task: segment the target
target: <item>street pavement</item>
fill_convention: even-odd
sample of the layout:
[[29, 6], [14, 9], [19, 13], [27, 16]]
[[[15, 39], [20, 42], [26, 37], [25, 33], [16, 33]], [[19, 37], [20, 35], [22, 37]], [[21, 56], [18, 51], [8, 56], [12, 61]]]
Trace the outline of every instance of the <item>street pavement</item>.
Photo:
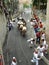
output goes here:
[[[25, 37], [22, 36], [17, 28], [17, 23], [15, 26], [8, 34], [8, 36], [7, 41], [5, 46], [4, 44], [3, 51], [5, 60], [5, 64], [7, 65], [11, 65], [10, 64], [12, 60], [12, 58], [14, 55], [17, 59], [17, 64], [20, 65], [35, 65], [35, 63], [31, 63], [30, 60], [31, 60], [33, 56], [34, 46], [31, 48], [29, 48], [29, 45], [27, 41], [30, 37], [31, 39], [31, 36], [34, 37], [34, 31], [33, 30], [31, 31], [31, 28], [29, 23], [27, 22], [27, 28], [27, 32]], [[28, 14], [23, 14], [25, 15], [21, 15], [27, 20], [25, 21], [28, 21], [29, 17], [30, 18]], [[42, 59], [40, 62], [39, 60], [39, 65], [46, 65], [46, 64]], [[32, 31], [33, 31], [33, 35], [32, 32]], [[29, 32], [29, 33], [28, 34], [28, 32]]]
[[6, 20], [3, 13], [3, 16], [1, 13], [0, 15], [0, 49], [2, 47], [4, 40], [6, 33]]
[[2, 48], [5, 38], [6, 34], [6, 20], [3, 12], [3, 14], [0, 13], [0, 53], [2, 57], [1, 59], [0, 59], [1, 60], [2, 60], [1, 62], [0, 60], [0, 62], [1, 63], [3, 61], [3, 65], [4, 63], [4, 61]]

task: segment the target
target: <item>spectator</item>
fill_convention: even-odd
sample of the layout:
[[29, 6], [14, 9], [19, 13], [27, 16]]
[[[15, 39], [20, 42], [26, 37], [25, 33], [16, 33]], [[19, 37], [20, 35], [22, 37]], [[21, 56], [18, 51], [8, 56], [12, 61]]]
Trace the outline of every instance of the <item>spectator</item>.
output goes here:
[[42, 44], [44, 47], [44, 53], [47, 54], [48, 45], [45, 39], [42, 39]]
[[42, 28], [43, 28], [43, 26], [42, 22], [39, 22], [39, 27]]
[[46, 35], [45, 32], [42, 32], [41, 36], [42, 37], [40, 38], [45, 40], [46, 39]]
[[36, 33], [36, 43], [39, 43], [40, 45], [40, 31]]
[[30, 21], [32, 26], [35, 26], [35, 22], [32, 18], [31, 21]]
[[3, 65], [3, 59], [1, 53], [0, 56], [0, 65]]
[[39, 22], [39, 20], [38, 16], [34, 14], [34, 16], [37, 22]]
[[36, 23], [34, 26], [35, 33], [39, 32], [38, 31], [38, 25]]

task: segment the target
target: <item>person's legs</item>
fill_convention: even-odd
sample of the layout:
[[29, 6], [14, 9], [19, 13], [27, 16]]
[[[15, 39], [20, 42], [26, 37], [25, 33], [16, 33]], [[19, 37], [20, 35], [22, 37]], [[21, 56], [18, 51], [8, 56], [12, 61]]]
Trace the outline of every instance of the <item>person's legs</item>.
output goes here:
[[37, 28], [34, 28], [35, 33], [39, 32], [38, 31]]
[[38, 60], [36, 60], [36, 65], [38, 65]]
[[30, 61], [34, 63], [34, 60], [32, 60]]
[[40, 37], [38, 37], [39, 43], [40, 45]]
[[34, 63], [36, 60], [36, 58], [35, 60], [33, 56], [33, 59], [30, 61]]
[[37, 37], [36, 42], [37, 43], [41, 44], [40, 43], [40, 37]]

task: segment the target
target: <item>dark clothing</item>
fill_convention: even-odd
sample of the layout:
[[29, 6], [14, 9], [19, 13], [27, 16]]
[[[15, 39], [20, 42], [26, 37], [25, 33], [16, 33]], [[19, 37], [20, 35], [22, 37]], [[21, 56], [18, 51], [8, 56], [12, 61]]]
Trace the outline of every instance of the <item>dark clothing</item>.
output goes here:
[[7, 19], [8, 12], [4, 7], [5, 18], [6, 17]]
[[9, 21], [7, 24], [7, 25], [9, 29], [10, 32], [12, 28], [12, 25]]
[[40, 32], [37, 32], [36, 35], [37, 39], [36, 37], [36, 43], [39, 43], [40, 45]]
[[35, 34], [36, 33], [38, 32], [38, 25], [34, 25]]
[[40, 32], [37, 32], [36, 35], [36, 37], [40, 37]]
[[36, 43], [39, 43], [40, 45], [40, 37], [37, 37], [36, 39]]

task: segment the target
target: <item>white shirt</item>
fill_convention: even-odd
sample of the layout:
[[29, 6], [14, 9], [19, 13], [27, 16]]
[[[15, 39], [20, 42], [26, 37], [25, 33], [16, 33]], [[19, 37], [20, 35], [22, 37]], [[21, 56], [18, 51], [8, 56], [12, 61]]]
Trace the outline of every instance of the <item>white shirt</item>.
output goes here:
[[46, 41], [45, 39], [43, 43], [44, 49], [45, 50], [49, 49], [48, 48], [48, 43], [47, 45]]
[[35, 22], [31, 22], [31, 25], [34, 26], [35, 24]]
[[43, 35], [42, 33], [41, 39], [45, 39], [46, 38], [44, 33]]
[[39, 54], [34, 52], [33, 55], [34, 55], [34, 59], [39, 60], [41, 58], [38, 58], [38, 56]]
[[42, 47], [39, 46], [37, 47], [40, 58], [41, 57], [45, 56], [44, 55], [43, 50], [44, 52], [44, 46]]
[[33, 37], [31, 40], [31, 38], [26, 41], [29, 42], [32, 44], [33, 44], [33, 39], [32, 41]]
[[11, 65], [16, 65], [18, 64], [12, 61]]
[[43, 54], [44, 46], [42, 47], [38, 46], [37, 48], [41, 54], [42, 52]]
[[43, 46], [47, 44], [45, 39], [42, 44]]
[[14, 28], [15, 25], [15, 22], [12, 22], [10, 19], [10, 22]]

